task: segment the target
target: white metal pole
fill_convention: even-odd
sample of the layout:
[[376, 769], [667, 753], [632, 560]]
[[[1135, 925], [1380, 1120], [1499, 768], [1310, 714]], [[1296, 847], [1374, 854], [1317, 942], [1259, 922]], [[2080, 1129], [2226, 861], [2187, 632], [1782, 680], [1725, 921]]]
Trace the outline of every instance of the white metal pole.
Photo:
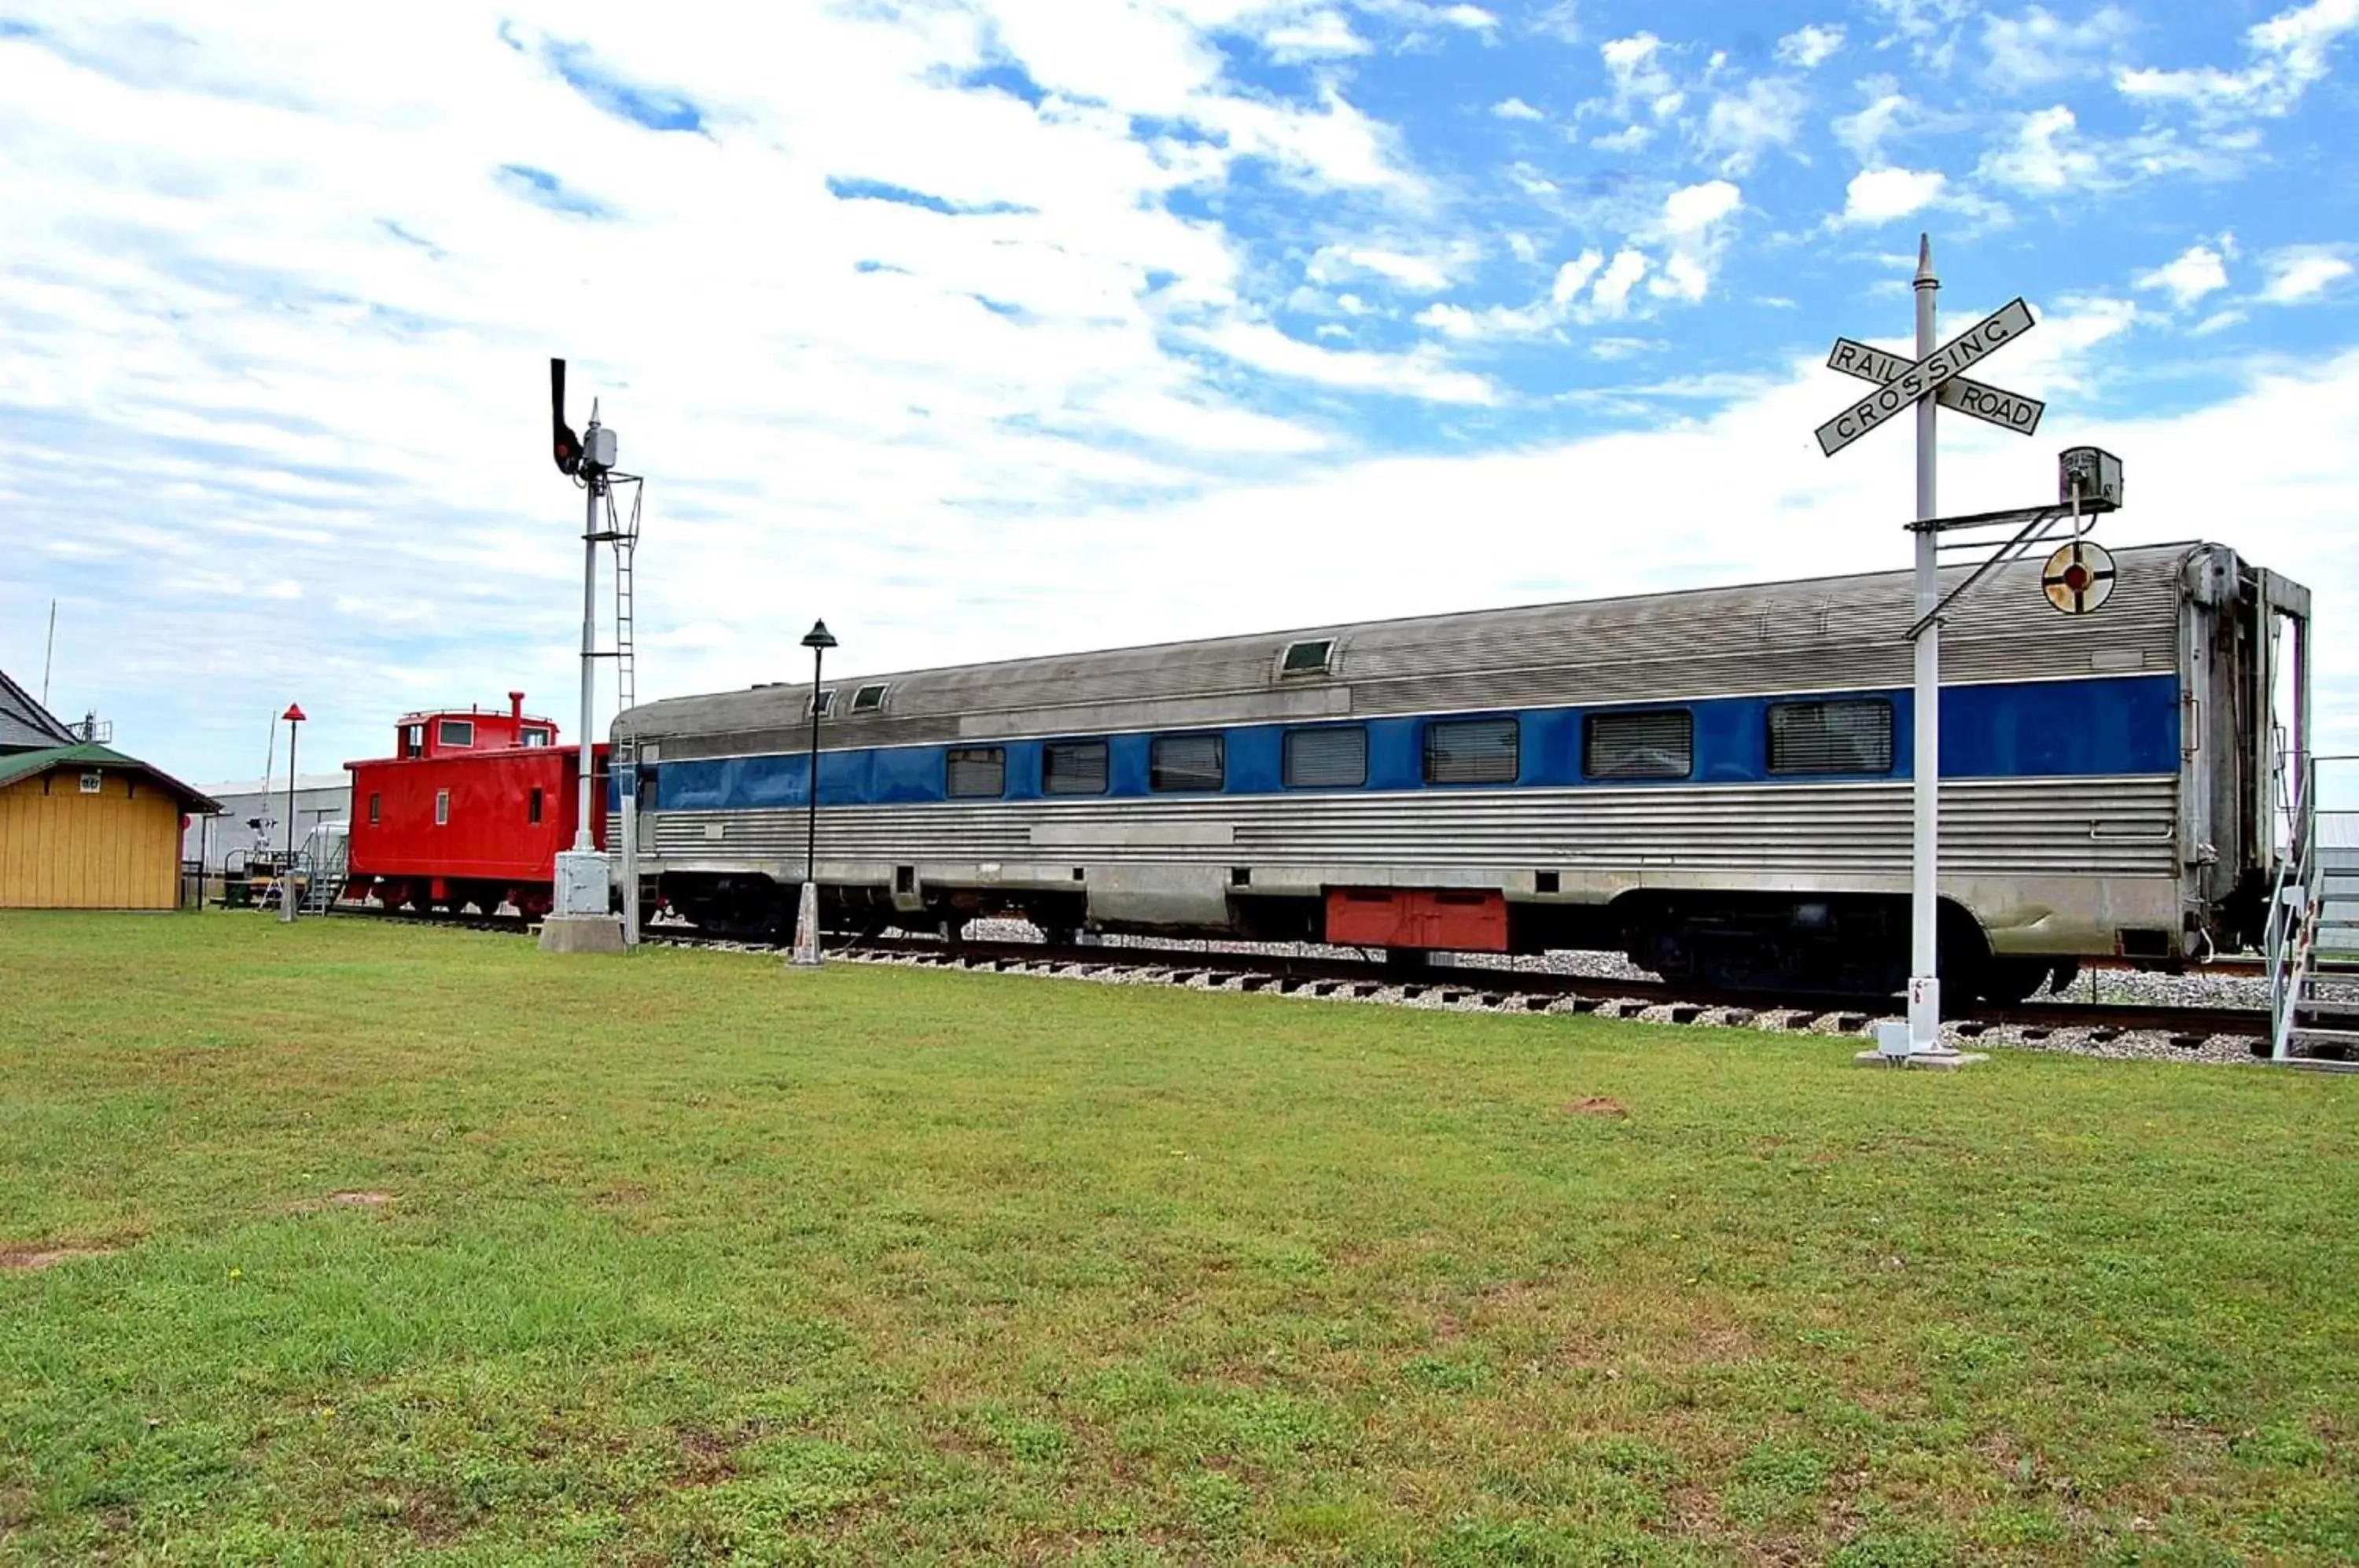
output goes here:
[[[637, 831], [636, 766], [635, 757], [627, 763], [629, 773], [616, 775], [623, 791], [619, 798], [619, 835], [622, 873], [623, 934], [625, 949], [635, 949], [640, 942], [640, 901], [637, 869]], [[615, 766], [610, 757], [610, 770]]]
[[[1912, 956], [1908, 1005], [1910, 1053], [1939, 1050], [1938, 899], [1940, 625], [1930, 619], [1914, 649]], [[1916, 411], [1916, 516], [1921, 522], [1936, 517], [1936, 397], [1930, 388], [1919, 398]], [[1914, 280], [1916, 356], [1921, 363], [1937, 349], [1935, 293], [1939, 287], [1930, 258], [1929, 235], [1920, 235], [1920, 255]], [[1938, 534], [1927, 529], [1915, 534], [1914, 593], [1917, 618], [1929, 618], [1939, 604]]]
[[592, 830], [592, 779], [594, 768], [594, 717], [595, 622], [597, 575], [596, 536], [602, 476], [593, 472], [588, 477], [584, 542], [584, 612], [582, 624], [579, 747], [577, 831], [573, 847], [577, 853], [594, 850]]

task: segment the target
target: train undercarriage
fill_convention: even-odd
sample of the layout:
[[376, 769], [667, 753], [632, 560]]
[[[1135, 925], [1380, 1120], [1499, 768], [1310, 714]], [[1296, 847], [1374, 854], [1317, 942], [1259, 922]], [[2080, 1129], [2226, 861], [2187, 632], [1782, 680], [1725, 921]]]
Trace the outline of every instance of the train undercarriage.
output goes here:
[[[906, 908], [883, 888], [831, 887], [822, 889], [821, 922], [829, 931], [865, 937], [891, 932], [938, 935], [955, 943], [973, 921], [1001, 919], [1028, 922], [1060, 943], [1082, 932], [1175, 939], [1321, 943], [1381, 951], [1398, 967], [1414, 967], [1434, 953], [1479, 952], [1535, 954], [1554, 951], [1611, 952], [1670, 980], [1725, 989], [1885, 997], [1905, 991], [1909, 971], [1909, 906], [1906, 897], [1880, 895], [1802, 896], [1734, 893], [1636, 893], [1604, 905], [1507, 901], [1500, 894], [1419, 889], [1338, 889], [1324, 898], [1233, 892], [1226, 923], [1180, 924], [1093, 920], [1083, 891], [928, 887], [921, 908]], [[665, 909], [715, 935], [782, 943], [791, 939], [798, 888], [758, 874], [666, 874], [655, 891]], [[1945, 901], [1941, 909], [1940, 966], [1951, 993], [2006, 1005], [2047, 989], [2061, 992], [2081, 972], [2078, 957], [1995, 955], [1980, 926], [1964, 909]], [[1461, 905], [1399, 914], [1407, 900], [1448, 900], [1456, 896]]]

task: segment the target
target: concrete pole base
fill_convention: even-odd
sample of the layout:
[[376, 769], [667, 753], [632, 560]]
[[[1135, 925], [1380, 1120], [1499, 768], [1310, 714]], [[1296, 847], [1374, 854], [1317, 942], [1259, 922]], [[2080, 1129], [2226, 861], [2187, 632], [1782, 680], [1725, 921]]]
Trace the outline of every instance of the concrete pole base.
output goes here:
[[1859, 1064], [1940, 1071], [1950, 1071], [1988, 1061], [1987, 1053], [1959, 1051], [1946, 1047], [1925, 1051], [1916, 1051], [1904, 1054], [1891, 1054], [1875, 1049], [1855, 1053], [1854, 1060]]
[[623, 921], [614, 915], [550, 915], [541, 923], [538, 945], [543, 953], [618, 954], [625, 952]]
[[808, 879], [802, 884], [794, 943], [789, 961], [790, 965], [799, 967], [816, 967], [822, 964], [819, 908], [819, 891], [815, 882]]

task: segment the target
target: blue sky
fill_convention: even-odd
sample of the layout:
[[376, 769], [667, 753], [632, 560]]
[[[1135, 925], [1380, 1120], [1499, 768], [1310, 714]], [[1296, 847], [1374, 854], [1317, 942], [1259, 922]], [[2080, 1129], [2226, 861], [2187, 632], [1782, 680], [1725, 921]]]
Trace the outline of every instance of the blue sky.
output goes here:
[[530, 691], [537, 710], [571, 717], [579, 501], [545, 459], [544, 359], [570, 356], [578, 412], [595, 393], [649, 488], [640, 612], [643, 695], [708, 690], [799, 674], [800, 629], [824, 615], [848, 672], [1550, 597], [1903, 564], [1909, 451], [1899, 429], [1824, 460], [1810, 436], [1853, 388], [1821, 364], [1833, 336], [1902, 341], [1917, 234], [1931, 231], [1950, 330], [2022, 294], [2042, 323], [1976, 374], [2050, 401], [2035, 440], [1944, 420], [1943, 509], [2017, 505], [2049, 492], [2056, 450], [2086, 440], [2124, 456], [2131, 500], [2104, 539], [2220, 539], [2318, 590], [2329, 743], [2359, 751], [2359, 659], [2338, 627], [2359, 575], [2359, 231], [2350, 165], [2359, 0], [2279, 4], [1440, 4], [1429, 0], [1007, 0], [734, 8], [708, 18], [643, 7], [428, 7], [386, 28], [313, 5], [155, 8], [0, 3], [0, 667], [38, 684], [48, 602], [60, 601], [56, 706], [109, 716], [127, 747], [207, 780], [255, 773], [268, 715], [301, 700], [317, 760], [378, 753], [402, 709]]

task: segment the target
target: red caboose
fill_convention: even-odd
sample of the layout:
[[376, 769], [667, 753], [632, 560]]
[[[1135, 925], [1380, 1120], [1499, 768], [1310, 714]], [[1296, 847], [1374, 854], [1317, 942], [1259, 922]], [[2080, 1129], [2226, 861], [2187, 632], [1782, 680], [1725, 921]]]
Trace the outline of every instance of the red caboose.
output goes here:
[[[580, 747], [558, 746], [555, 723], [523, 713], [523, 693], [511, 691], [508, 712], [440, 710], [406, 714], [398, 723], [396, 757], [345, 764], [353, 778], [347, 898], [378, 898], [386, 909], [458, 909], [471, 903], [488, 914], [505, 901], [529, 916], [544, 914], [552, 901], [553, 856], [572, 845], [577, 821]], [[603, 849], [606, 824], [606, 746], [593, 747], [592, 839]]]

